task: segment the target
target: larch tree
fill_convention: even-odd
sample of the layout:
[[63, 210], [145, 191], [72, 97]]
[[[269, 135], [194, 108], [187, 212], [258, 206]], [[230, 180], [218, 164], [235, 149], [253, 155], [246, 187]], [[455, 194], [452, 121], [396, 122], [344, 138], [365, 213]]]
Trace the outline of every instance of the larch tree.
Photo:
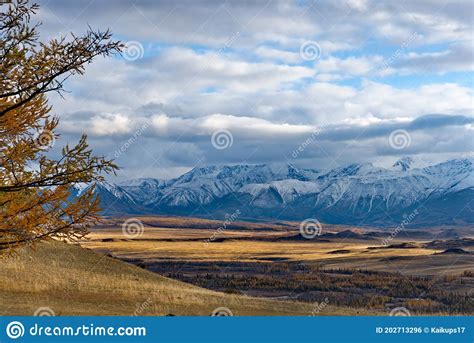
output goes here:
[[72, 199], [70, 192], [72, 185], [79, 183], [92, 183], [103, 180], [104, 173], [115, 173], [117, 167], [111, 160], [94, 155], [84, 135], [75, 146], [64, 146], [56, 159], [49, 158], [46, 154], [58, 137], [56, 130], [59, 122], [58, 117], [53, 115], [47, 97], [50, 92], [62, 93], [65, 80], [70, 76], [83, 74], [85, 65], [98, 56], [106, 56], [120, 52], [123, 44], [112, 40], [110, 31], [95, 31], [89, 28], [84, 35], [54, 38], [47, 42], [41, 42], [38, 32], [39, 24], [33, 25], [31, 19], [37, 12], [38, 6], [25, 0], [17, 0], [9, 4], [0, 6], [0, 253], [10, 253], [24, 245], [31, 245], [40, 240], [51, 238], [73, 240], [83, 237], [89, 227], [99, 220], [99, 199], [94, 195], [93, 187], [80, 196]]

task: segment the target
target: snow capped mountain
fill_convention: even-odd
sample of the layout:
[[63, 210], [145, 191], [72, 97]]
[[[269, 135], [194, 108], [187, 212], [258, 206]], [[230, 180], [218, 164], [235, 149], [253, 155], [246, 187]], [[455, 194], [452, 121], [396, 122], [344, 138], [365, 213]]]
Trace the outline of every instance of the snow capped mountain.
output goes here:
[[150, 188], [154, 188], [158, 189], [165, 185], [166, 185], [167, 181], [151, 178], [137, 178], [139, 179], [134, 179], [119, 183], [118, 185], [125, 188], [126, 187]]
[[[474, 194], [474, 163], [472, 159], [457, 159], [421, 168], [415, 168], [413, 159], [407, 157], [399, 160], [389, 169], [377, 167], [369, 163], [347, 165], [323, 172], [315, 169], [300, 169], [290, 164], [270, 165], [236, 165], [197, 167], [173, 180], [142, 179], [134, 180], [115, 185], [104, 183], [99, 185], [97, 191], [109, 213], [189, 214], [219, 216], [239, 208], [244, 216], [251, 218], [294, 219], [299, 220], [315, 216], [327, 222], [354, 224], [374, 224], [381, 225], [395, 222], [414, 209], [419, 209], [419, 222], [431, 224], [462, 222], [474, 222], [472, 210], [466, 205]], [[75, 193], [81, 194], [88, 186], [78, 184]], [[119, 203], [119, 209], [114, 206], [112, 202]]]
[[86, 183], [80, 182], [82, 183], [77, 183], [72, 186], [71, 192], [72, 196], [79, 196], [83, 194], [91, 185]]
[[[119, 186], [106, 182], [95, 183], [95, 194], [100, 197], [102, 211], [106, 214], [114, 214], [135, 213], [139, 208], [139, 206], [132, 196], [132, 195]], [[71, 192], [71, 196], [80, 196], [92, 186], [92, 184], [78, 183], [73, 186]]]
[[[132, 202], [134, 201], [132, 197], [125, 191], [119, 186], [106, 182], [100, 182], [95, 185], [95, 192], [103, 193], [107, 193], [116, 198], [121, 199], [125, 199]], [[79, 183], [72, 186], [73, 187], [74, 194], [78, 196], [82, 194], [94, 185], [91, 184]]]
[[167, 181], [157, 179], [149, 178], [140, 178], [121, 183], [118, 185], [134, 199], [139, 203], [146, 203], [154, 199], [155, 195], [163, 188], [167, 186]]
[[270, 192], [276, 192], [282, 200], [282, 204], [288, 203], [303, 195], [320, 192], [320, 187], [318, 183], [309, 181], [303, 181], [295, 179], [289, 179], [287, 180], [274, 181], [267, 184], [249, 184], [242, 187], [238, 192], [241, 193], [248, 193], [253, 197], [252, 203], [256, 204], [258, 200], [260, 203], [264, 202], [265, 196]]
[[392, 167], [397, 170], [402, 171], [406, 171], [410, 169], [411, 169], [412, 165], [413, 165], [414, 161], [411, 157], [406, 157], [402, 158], [396, 162], [394, 164]]
[[471, 159], [458, 159], [452, 160], [432, 166], [423, 168], [423, 173], [429, 176], [433, 184], [438, 185], [433, 191], [438, 193], [448, 191], [458, 191], [472, 187], [474, 184], [474, 175], [473, 171], [474, 167], [474, 159], [470, 158]]
[[195, 168], [176, 179], [170, 181], [168, 185], [159, 191], [157, 195], [153, 200], [146, 203], [146, 205], [156, 207], [164, 206], [173, 207], [184, 207], [194, 205], [204, 205], [232, 192], [236, 192], [247, 184], [266, 184], [278, 180], [297, 180], [306, 181], [312, 178], [314, 179], [318, 172], [314, 170], [299, 170], [291, 165], [265, 165], [247, 165], [219, 166], [199, 167]]

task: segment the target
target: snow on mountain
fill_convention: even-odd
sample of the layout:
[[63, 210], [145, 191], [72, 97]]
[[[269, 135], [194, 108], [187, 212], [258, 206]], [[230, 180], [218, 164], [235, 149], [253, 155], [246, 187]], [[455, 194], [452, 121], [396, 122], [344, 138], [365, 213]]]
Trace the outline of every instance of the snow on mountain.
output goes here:
[[153, 178], [137, 178], [139, 179], [134, 179], [126, 181], [120, 182], [118, 185], [124, 188], [131, 187], [144, 187], [159, 188], [162, 186], [166, 185], [167, 181]]
[[[228, 211], [243, 206], [247, 217], [269, 217], [278, 216], [281, 212], [286, 218], [301, 219], [317, 216], [328, 221], [350, 223], [359, 223], [363, 220], [368, 223], [388, 217], [396, 216], [418, 207], [429, 206], [435, 210], [431, 212], [443, 212], [443, 220], [448, 220], [451, 212], [453, 217], [461, 210], [462, 221], [474, 222], [470, 213], [464, 213], [463, 204], [474, 192], [473, 158], [452, 160], [422, 168], [415, 167], [412, 158], [402, 158], [394, 164], [392, 168], [380, 168], [368, 163], [347, 165], [324, 172], [314, 169], [300, 169], [290, 164], [270, 165], [233, 165], [197, 167], [173, 180], [141, 179], [124, 182], [119, 185], [99, 183], [96, 190], [102, 198], [103, 207], [114, 208], [113, 212], [163, 214], [167, 213], [205, 215], [217, 210]], [[74, 191], [78, 196], [89, 186], [78, 183]], [[432, 213], [424, 213], [432, 222], [441, 220]]]
[[406, 171], [410, 169], [411, 169], [412, 165], [413, 165], [414, 161], [411, 157], [404, 157], [396, 161], [392, 167], [393, 168], [400, 171]]
[[431, 183], [435, 186], [431, 191], [439, 193], [449, 191], [457, 191], [469, 188], [474, 187], [474, 161], [473, 157], [468, 159], [459, 159], [451, 160], [446, 162], [423, 168], [423, 173], [431, 179]]
[[280, 195], [284, 202], [284, 203], [288, 203], [303, 195], [320, 192], [320, 186], [318, 183], [309, 181], [304, 181], [292, 179], [286, 180], [274, 181], [267, 184], [250, 184], [246, 185], [239, 189], [238, 193], [247, 193], [251, 195], [254, 199], [263, 198], [265, 194], [271, 191], [275, 191]]
[[306, 181], [311, 177], [314, 178], [317, 172], [313, 170], [299, 170], [290, 164], [286, 165], [244, 165], [222, 166], [197, 167], [174, 180], [170, 181], [166, 188], [162, 189], [153, 204], [149, 203], [146, 205], [161, 206], [177, 206], [184, 207], [195, 204], [207, 204], [227, 194], [237, 191], [244, 186], [250, 184], [266, 184], [273, 181], [291, 179]]
[[[111, 214], [132, 213], [136, 211], [138, 207], [137, 203], [131, 195], [121, 187], [107, 182], [96, 182], [94, 193], [99, 196], [101, 201], [101, 207], [104, 214]], [[94, 184], [78, 183], [72, 186], [71, 192], [71, 196], [75, 197], [80, 196]]]
[[129, 201], [134, 202], [134, 198], [130, 195], [124, 190], [119, 186], [106, 182], [101, 182], [96, 185], [96, 189], [100, 190], [102, 192], [107, 192], [111, 194], [115, 197], [119, 199], [125, 199]]
[[83, 192], [87, 190], [90, 186], [90, 184], [82, 182], [81, 183], [77, 183], [72, 186], [71, 192], [73, 195], [74, 196], [79, 196], [83, 194]]
[[135, 201], [139, 203], [145, 203], [153, 200], [158, 192], [163, 188], [167, 186], [168, 181], [161, 180], [152, 178], [140, 178], [138, 179], [130, 180], [125, 182], [121, 182], [119, 185], [122, 189], [132, 196]]

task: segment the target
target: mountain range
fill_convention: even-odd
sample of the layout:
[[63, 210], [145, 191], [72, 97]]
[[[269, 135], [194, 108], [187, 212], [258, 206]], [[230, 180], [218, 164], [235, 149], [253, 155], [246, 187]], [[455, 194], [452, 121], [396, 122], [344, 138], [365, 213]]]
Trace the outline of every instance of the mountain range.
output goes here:
[[[100, 197], [104, 215], [141, 215], [146, 214], [191, 216], [219, 219], [225, 218], [238, 211], [239, 219], [284, 220], [303, 220], [312, 217], [322, 222], [338, 224], [390, 226], [410, 223], [415, 225], [474, 224], [474, 189], [473, 158], [455, 159], [421, 168], [415, 167], [413, 159], [406, 157], [396, 162], [391, 168], [381, 168], [368, 163], [347, 165], [330, 170], [298, 168], [290, 164], [283, 165], [249, 164], [197, 167], [173, 180], [162, 180], [150, 178], [137, 179], [115, 184], [105, 182], [97, 184], [95, 191]], [[91, 185], [80, 184], [74, 186], [73, 196], [79, 195]]]

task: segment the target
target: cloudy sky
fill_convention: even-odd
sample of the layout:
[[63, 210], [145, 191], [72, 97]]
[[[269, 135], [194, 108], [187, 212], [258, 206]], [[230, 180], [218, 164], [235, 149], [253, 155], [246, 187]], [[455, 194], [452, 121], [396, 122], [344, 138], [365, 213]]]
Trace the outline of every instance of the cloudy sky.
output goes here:
[[400, 157], [409, 155], [422, 160], [436, 161], [469, 155], [473, 149], [473, 5], [471, 1], [374, 1], [358, 0], [336, 1], [198, 1], [82, 0], [67, 2], [59, 0], [39, 0], [41, 8], [36, 19], [43, 22], [41, 29], [43, 39], [70, 32], [83, 33], [89, 24], [92, 28], [111, 29], [116, 37], [127, 44], [123, 56], [97, 60], [87, 68], [86, 76], [68, 80], [65, 100], [51, 95], [54, 111], [61, 119], [59, 145], [76, 140], [82, 132], [87, 133], [96, 152], [114, 158], [121, 167], [120, 179], [143, 177], [172, 178], [196, 166], [230, 163], [292, 163], [298, 166], [325, 169], [352, 162], [371, 162], [378, 165], [388, 165]]

